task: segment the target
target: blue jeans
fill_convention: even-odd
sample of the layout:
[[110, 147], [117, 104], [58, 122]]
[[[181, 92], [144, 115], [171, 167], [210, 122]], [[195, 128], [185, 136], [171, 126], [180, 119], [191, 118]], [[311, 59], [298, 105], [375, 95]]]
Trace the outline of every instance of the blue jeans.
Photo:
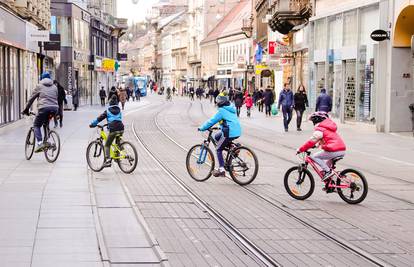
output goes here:
[[284, 124], [284, 128], [287, 129], [288, 129], [288, 127], [292, 118], [292, 108], [287, 106], [282, 106], [283, 120]]
[[223, 151], [232, 141], [236, 139], [237, 138], [233, 138], [225, 137], [223, 133], [222, 132], [218, 132], [214, 137], [217, 142], [216, 151], [217, 149], [217, 156], [219, 164], [219, 167], [223, 168], [225, 164], [223, 156]]
[[34, 121], [34, 130], [36, 139], [39, 143], [43, 141], [42, 137], [41, 128], [44, 125], [48, 125], [49, 123], [49, 116], [54, 117], [58, 112], [58, 107], [46, 107], [39, 110]]

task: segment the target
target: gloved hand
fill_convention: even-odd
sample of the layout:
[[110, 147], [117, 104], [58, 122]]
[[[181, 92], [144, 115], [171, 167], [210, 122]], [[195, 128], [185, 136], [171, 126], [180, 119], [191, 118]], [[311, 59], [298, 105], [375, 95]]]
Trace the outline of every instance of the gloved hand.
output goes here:
[[296, 151], [296, 155], [300, 154], [301, 153], [302, 153], [298, 148]]
[[95, 128], [96, 126], [92, 124], [91, 125], [90, 123], [89, 128]]
[[201, 129], [199, 128], [197, 128], [197, 131], [201, 131]]

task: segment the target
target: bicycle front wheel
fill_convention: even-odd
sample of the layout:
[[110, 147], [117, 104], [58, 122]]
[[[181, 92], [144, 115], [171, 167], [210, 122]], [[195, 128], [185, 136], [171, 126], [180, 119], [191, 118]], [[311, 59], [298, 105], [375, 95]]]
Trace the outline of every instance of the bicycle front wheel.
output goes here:
[[121, 149], [120, 157], [117, 161], [118, 165], [122, 172], [129, 174], [133, 172], [136, 169], [138, 161], [138, 154], [136, 149], [132, 143], [125, 141], [126, 142], [122, 142], [119, 146], [120, 151]]
[[27, 134], [27, 136], [25, 142], [25, 157], [28, 161], [29, 160], [32, 158], [34, 152], [35, 146], [35, 137], [34, 130], [32, 127]]
[[289, 169], [286, 173], [284, 179], [284, 185], [286, 190], [290, 196], [298, 200], [304, 200], [308, 198], [313, 194], [314, 190], [315, 184], [313, 176], [308, 169], [301, 166], [296, 166]]
[[250, 149], [246, 147], [239, 147], [233, 151], [229, 161], [229, 169], [230, 175], [234, 181], [238, 184], [243, 186], [252, 183], [256, 177], [259, 169], [259, 165], [257, 157], [254, 152]]
[[88, 144], [88, 146], [86, 152], [86, 157], [88, 165], [91, 169], [91, 170], [95, 172], [99, 172], [103, 169], [103, 165], [105, 160], [104, 147], [102, 143], [102, 142], [96, 140]]
[[53, 130], [49, 132], [47, 140], [47, 147], [44, 152], [46, 160], [50, 163], [54, 163], [57, 160], [60, 153], [60, 138], [58, 134], [54, 131]]
[[[346, 169], [340, 173], [340, 178], [338, 178], [336, 183], [338, 195], [347, 203], [350, 204], [357, 204], [362, 202], [366, 198], [368, 191], [368, 184], [366, 179], [363, 174], [356, 170], [350, 169]], [[340, 187], [345, 186], [342, 188]]]
[[186, 158], [186, 167], [189, 174], [193, 179], [199, 182], [205, 181], [211, 177], [213, 171], [215, 166], [214, 155], [210, 148], [204, 145], [194, 145], [189, 151]]

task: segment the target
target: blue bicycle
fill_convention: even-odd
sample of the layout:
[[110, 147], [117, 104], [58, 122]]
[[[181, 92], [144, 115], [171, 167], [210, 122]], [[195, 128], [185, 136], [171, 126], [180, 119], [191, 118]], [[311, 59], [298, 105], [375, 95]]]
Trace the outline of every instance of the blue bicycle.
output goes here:
[[[225, 170], [228, 171], [233, 181], [240, 185], [247, 185], [254, 181], [257, 175], [259, 167], [257, 156], [255, 154], [252, 150], [240, 144], [231, 142], [224, 151], [225, 155]], [[217, 142], [213, 137], [213, 132], [221, 129], [214, 126], [208, 130], [208, 137], [204, 140], [202, 144], [198, 144], [192, 147], [187, 154], [186, 163], [187, 170], [190, 176], [195, 180], [200, 182], [205, 181], [210, 178], [215, 166], [215, 160], [213, 152], [209, 147], [211, 142], [216, 148]]]

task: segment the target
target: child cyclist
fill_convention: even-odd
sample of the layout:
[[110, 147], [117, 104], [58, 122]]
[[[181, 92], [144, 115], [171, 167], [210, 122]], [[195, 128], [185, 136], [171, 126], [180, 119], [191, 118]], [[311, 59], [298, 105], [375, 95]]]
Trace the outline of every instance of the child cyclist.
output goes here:
[[219, 164], [219, 169], [212, 172], [214, 177], [221, 177], [225, 176], [224, 162], [223, 155], [223, 150], [234, 140], [241, 136], [241, 126], [238, 118], [236, 112], [236, 108], [232, 105], [231, 105], [228, 97], [222, 93], [216, 99], [217, 104], [218, 108], [218, 112], [210, 119], [203, 124], [198, 130], [201, 131], [205, 131], [220, 122], [221, 131], [215, 135], [215, 139], [217, 142], [217, 156]]
[[122, 136], [124, 129], [124, 125], [122, 121], [122, 113], [120, 108], [118, 105], [118, 99], [116, 95], [113, 95], [109, 101], [109, 105], [107, 109], [96, 119], [92, 121], [89, 127], [93, 128], [97, 126], [99, 122], [100, 122], [106, 119], [108, 123], [109, 134], [107, 140], [105, 144], [105, 149], [104, 153], [105, 157], [104, 167], [111, 167], [110, 148], [116, 137]]
[[314, 161], [322, 168], [324, 176], [322, 181], [326, 182], [332, 176], [332, 172], [330, 167], [328, 166], [327, 162], [334, 158], [339, 157], [345, 156], [346, 146], [344, 142], [337, 132], [337, 125], [329, 117], [327, 113], [323, 112], [314, 112], [309, 118], [313, 123], [315, 127], [314, 132], [311, 138], [302, 146], [297, 150], [297, 153], [302, 153], [308, 150], [318, 144], [321, 147], [322, 151], [318, 152], [311, 156]]

